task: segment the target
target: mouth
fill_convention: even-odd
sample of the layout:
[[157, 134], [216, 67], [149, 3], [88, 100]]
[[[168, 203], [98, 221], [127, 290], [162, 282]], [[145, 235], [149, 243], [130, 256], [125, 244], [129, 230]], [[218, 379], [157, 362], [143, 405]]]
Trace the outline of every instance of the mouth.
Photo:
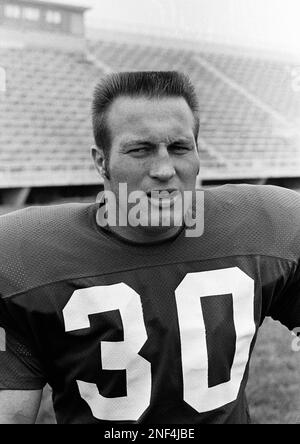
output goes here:
[[152, 190], [146, 193], [150, 204], [155, 207], [162, 208], [169, 208], [173, 207], [178, 199], [181, 195], [180, 191], [176, 189], [171, 189], [163, 190], [155, 189], [157, 190]]

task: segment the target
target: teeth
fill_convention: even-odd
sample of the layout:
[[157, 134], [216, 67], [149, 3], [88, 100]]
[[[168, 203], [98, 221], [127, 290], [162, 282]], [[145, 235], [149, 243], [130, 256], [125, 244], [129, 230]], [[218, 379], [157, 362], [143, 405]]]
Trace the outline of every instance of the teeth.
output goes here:
[[153, 191], [155, 192], [150, 193], [148, 196], [151, 201], [153, 205], [161, 207], [168, 207], [173, 204], [177, 200], [178, 196], [179, 193], [173, 192], [171, 193], [167, 191], [157, 192]]
[[158, 198], [161, 199], [170, 199], [171, 195], [170, 197], [169, 193], [165, 193], [165, 192], [163, 193], [159, 193]]
[[174, 192], [171, 193], [167, 191], [154, 191], [156, 192], [150, 193], [150, 197], [154, 199], [163, 199], [163, 200], [167, 199], [169, 200], [174, 197]]

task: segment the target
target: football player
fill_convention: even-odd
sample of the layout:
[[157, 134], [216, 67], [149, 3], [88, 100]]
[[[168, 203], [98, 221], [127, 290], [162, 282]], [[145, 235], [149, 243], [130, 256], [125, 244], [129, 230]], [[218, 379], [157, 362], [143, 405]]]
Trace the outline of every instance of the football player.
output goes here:
[[[111, 208], [107, 203], [75, 204], [29, 208], [0, 217], [0, 326], [4, 338], [0, 355], [0, 423], [34, 423], [39, 406], [42, 389], [47, 382], [52, 387], [54, 406], [58, 423], [66, 424], [165, 423], [173, 424], [246, 423], [250, 421], [245, 393], [250, 359], [258, 330], [266, 315], [280, 321], [291, 330], [300, 326], [300, 198], [297, 193], [276, 187], [240, 185], [228, 185], [204, 191], [204, 207], [195, 217], [204, 220], [204, 232], [196, 237], [187, 237], [184, 217], [181, 226], [175, 223], [178, 197], [193, 192], [192, 210], [196, 208], [196, 181], [200, 166], [197, 142], [199, 127], [198, 104], [195, 91], [188, 78], [178, 72], [135, 72], [109, 75], [96, 87], [93, 104], [93, 125], [96, 145], [92, 150], [95, 166], [104, 179], [105, 190], [116, 195], [117, 224], [103, 224], [105, 213]], [[120, 223], [133, 207], [131, 201], [125, 206], [120, 195], [120, 184], [126, 184], [128, 194], [141, 191], [147, 199], [146, 212], [158, 215], [159, 224], [146, 224], [142, 209], [139, 223]], [[169, 212], [169, 224], [163, 224], [167, 207]]]

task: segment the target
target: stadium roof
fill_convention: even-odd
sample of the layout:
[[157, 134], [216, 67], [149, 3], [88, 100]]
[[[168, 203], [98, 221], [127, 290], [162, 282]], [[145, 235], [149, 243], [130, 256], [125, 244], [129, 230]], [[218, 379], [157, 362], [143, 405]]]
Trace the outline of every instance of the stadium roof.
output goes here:
[[[73, 0], [71, 4], [64, 1], [57, 0], [51, 1], [53, 0], [14, 0], [15, 3], [24, 3], [29, 4], [27, 3], [36, 4], [41, 4], [52, 7], [52, 8], [56, 6], [60, 8], [76, 11], [83, 12], [87, 11], [90, 7], [89, 3], [83, 1]], [[3, 1], [5, 0], [0, 0]]]
[[36, 186], [71, 185], [94, 184], [99, 182], [89, 156], [89, 147], [92, 142], [92, 131], [90, 121], [90, 103], [93, 88], [97, 80], [107, 72], [122, 70], [170, 70], [177, 69], [188, 73], [196, 85], [201, 105], [201, 132], [199, 142], [202, 160], [202, 178], [209, 180], [246, 178], [285, 177], [300, 177], [300, 93], [293, 91], [293, 65], [285, 62], [257, 59], [253, 57], [175, 49], [103, 41], [91, 44], [89, 56], [76, 52], [69, 52], [28, 47], [24, 49], [0, 48], [0, 64], [6, 71], [7, 85], [5, 94], [0, 92], [0, 188]]

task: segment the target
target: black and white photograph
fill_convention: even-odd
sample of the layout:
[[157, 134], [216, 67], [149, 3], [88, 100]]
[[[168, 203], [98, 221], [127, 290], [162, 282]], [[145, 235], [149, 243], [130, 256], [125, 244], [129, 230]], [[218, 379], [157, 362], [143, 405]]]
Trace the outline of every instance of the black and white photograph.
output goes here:
[[209, 424], [300, 424], [300, 0], [0, 0], [0, 425], [100, 424], [100, 438], [108, 441], [171, 440], [200, 440], [199, 426]]

